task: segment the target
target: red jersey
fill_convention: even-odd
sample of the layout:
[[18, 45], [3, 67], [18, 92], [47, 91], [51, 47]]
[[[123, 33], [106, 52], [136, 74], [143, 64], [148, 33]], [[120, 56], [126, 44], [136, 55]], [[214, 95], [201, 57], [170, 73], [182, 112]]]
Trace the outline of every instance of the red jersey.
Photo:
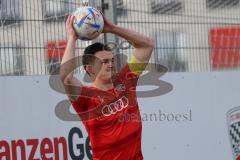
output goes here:
[[74, 108], [78, 114], [84, 125], [89, 136], [91, 144], [93, 156], [93, 160], [142, 160], [143, 158], [141, 150], [141, 142], [142, 126], [138, 103], [137, 102], [136, 89], [137, 81], [139, 76], [135, 73], [130, 71], [128, 63], [126, 66], [122, 68], [120, 72], [117, 74], [113, 80], [114, 88], [109, 90], [105, 91], [100, 90], [94, 87], [90, 87], [84, 86], [82, 89], [81, 94], [76, 101], [70, 100]]

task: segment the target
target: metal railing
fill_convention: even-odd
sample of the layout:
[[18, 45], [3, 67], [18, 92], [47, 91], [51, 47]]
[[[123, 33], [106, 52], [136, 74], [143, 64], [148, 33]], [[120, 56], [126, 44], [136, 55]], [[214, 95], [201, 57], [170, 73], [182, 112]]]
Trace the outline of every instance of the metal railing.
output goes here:
[[[155, 39], [156, 45], [153, 55], [151, 59], [151, 63], [162, 64], [168, 67], [170, 72], [201, 72], [229, 70], [238, 70], [240, 65], [240, 23], [240, 6], [236, 0], [233, 5], [224, 3], [224, 1], [214, 1], [204, 0], [170, 0], [166, 1], [154, 0], [118, 0], [118, 5], [112, 14], [117, 24], [124, 27], [140, 32]], [[0, 76], [19, 75], [49, 75], [53, 69], [59, 66], [64, 46], [59, 44], [66, 41], [65, 22], [67, 15], [73, 12], [82, 2], [78, 0], [47, 0], [43, 1], [35, 0], [2, 0], [0, 6]], [[85, 47], [87, 46], [87, 42], [82, 42], [78, 41], [76, 55], [80, 55]], [[132, 52], [132, 48], [117, 50], [129, 56]], [[76, 73], [84, 72], [80, 68]], [[218, 6], [213, 4], [218, 2]], [[104, 0], [107, 3], [111, 1]]]

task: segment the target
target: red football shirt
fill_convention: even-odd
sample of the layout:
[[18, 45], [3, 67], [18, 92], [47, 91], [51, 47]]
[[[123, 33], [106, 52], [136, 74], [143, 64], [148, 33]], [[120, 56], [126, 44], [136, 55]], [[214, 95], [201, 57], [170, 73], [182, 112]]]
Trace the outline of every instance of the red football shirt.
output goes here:
[[138, 103], [137, 102], [136, 90], [137, 80], [140, 77], [129, 69], [129, 65], [127, 63], [115, 77], [113, 81], [114, 85], [114, 88], [106, 91], [103, 91], [93, 87], [84, 86], [82, 89], [81, 94], [76, 101], [70, 100], [74, 108], [78, 114], [84, 125], [89, 136], [91, 144], [93, 156], [93, 160], [142, 160], [143, 158], [141, 150], [141, 142], [142, 126]]

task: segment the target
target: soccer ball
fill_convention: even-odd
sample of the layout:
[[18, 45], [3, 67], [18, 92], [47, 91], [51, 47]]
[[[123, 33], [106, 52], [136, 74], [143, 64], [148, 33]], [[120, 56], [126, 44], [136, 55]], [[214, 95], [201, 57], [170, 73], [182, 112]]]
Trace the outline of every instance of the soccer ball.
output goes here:
[[100, 35], [103, 29], [104, 25], [104, 20], [102, 14], [96, 8], [88, 6], [84, 6], [84, 7], [77, 8], [76, 10], [73, 14], [75, 17], [73, 24], [73, 27], [80, 40], [90, 40], [94, 39]]

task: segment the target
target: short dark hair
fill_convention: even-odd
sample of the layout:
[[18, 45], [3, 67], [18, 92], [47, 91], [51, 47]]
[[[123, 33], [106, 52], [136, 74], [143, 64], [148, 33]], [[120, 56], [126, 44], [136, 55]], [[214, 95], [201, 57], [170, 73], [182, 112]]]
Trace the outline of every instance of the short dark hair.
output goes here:
[[95, 56], [93, 56], [97, 53], [95, 52], [102, 51], [111, 51], [111, 50], [108, 46], [103, 44], [104, 43], [96, 42], [92, 44], [85, 48], [82, 60], [82, 63], [85, 69], [85, 65], [87, 65], [94, 61], [95, 60]]
[[84, 53], [84, 55], [93, 55], [97, 52], [100, 51], [104, 51], [105, 49], [105, 45], [103, 43], [97, 42], [95, 43], [94, 43], [85, 48]]

